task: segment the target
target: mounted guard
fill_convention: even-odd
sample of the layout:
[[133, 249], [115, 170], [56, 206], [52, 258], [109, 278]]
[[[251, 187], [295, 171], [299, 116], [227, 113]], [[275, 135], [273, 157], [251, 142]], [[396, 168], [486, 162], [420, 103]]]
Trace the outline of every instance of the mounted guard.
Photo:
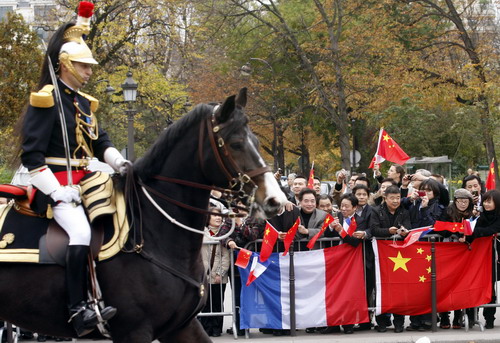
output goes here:
[[[21, 161], [28, 168], [31, 177], [30, 182], [37, 190], [32, 207], [37, 213], [45, 213], [48, 218], [52, 217], [69, 235], [69, 244], [66, 254], [66, 283], [68, 298], [69, 318], [78, 336], [83, 336], [94, 330], [99, 320], [95, 310], [87, 302], [88, 273], [87, 268], [91, 230], [87, 216], [81, 203], [80, 182], [89, 172], [87, 168], [89, 160], [94, 157], [105, 161], [117, 171], [123, 172], [128, 161], [124, 159], [111, 142], [106, 132], [99, 127], [94, 113], [98, 107], [98, 100], [80, 91], [92, 75], [92, 65], [98, 64], [82, 37], [90, 32], [90, 21], [93, 11], [93, 4], [89, 2], [80, 2], [77, 23], [66, 23], [57, 30], [48, 44], [37, 92], [31, 94], [29, 106], [25, 115], [22, 132], [23, 136]], [[105, 322], [115, 315], [116, 309], [112, 307], [106, 307], [100, 311], [100, 315]]]

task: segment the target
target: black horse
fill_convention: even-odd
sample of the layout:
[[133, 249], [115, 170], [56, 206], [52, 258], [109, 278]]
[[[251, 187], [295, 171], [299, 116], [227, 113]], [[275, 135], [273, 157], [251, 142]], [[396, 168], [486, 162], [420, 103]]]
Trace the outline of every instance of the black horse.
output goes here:
[[[257, 150], [257, 142], [247, 125], [248, 119], [243, 112], [246, 102], [246, 89], [242, 89], [237, 96], [231, 96], [220, 106], [201, 104], [165, 131], [142, 159], [138, 160], [134, 167], [137, 183], [137, 203], [127, 210], [134, 221], [128, 245], [144, 242], [142, 248], [132, 252], [121, 252], [111, 259], [98, 263], [96, 269], [104, 301], [118, 310], [117, 314], [109, 323], [113, 342], [128, 343], [149, 343], [156, 339], [162, 342], [211, 342], [195, 317], [203, 304], [202, 287], [204, 271], [200, 255], [203, 236], [184, 229], [165, 218], [146, 196], [146, 189], [156, 191], [149, 194], [162, 210], [184, 225], [203, 231], [206, 215], [192, 209], [207, 209], [211, 185], [226, 187], [230, 181], [234, 185], [242, 182], [245, 193], [251, 193], [252, 184], [258, 186], [255, 196], [254, 212], [268, 217], [276, 214], [285, 202], [285, 198], [273, 176], [269, 171]], [[0, 318], [32, 331], [63, 337], [74, 337], [75, 333], [68, 321], [64, 272], [62, 267], [55, 265], [46, 266], [10, 263], [1, 263], [0, 268]], [[96, 329], [88, 338], [100, 336]]]

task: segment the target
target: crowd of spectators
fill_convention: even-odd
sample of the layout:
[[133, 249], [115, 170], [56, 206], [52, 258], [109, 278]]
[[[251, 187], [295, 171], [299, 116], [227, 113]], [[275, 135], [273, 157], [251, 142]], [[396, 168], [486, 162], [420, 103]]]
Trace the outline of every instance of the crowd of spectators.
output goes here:
[[[376, 165], [373, 180], [362, 173], [350, 175], [346, 170], [341, 170], [336, 173], [336, 182], [329, 194], [321, 194], [321, 180], [315, 177], [312, 189], [307, 188], [308, 181], [306, 177], [294, 174], [288, 176], [287, 185], [281, 188], [288, 198], [289, 202], [284, 212], [268, 220], [280, 233], [276, 251], [283, 251], [283, 239], [297, 218], [302, 218], [295, 239], [300, 250], [305, 250], [306, 242], [319, 232], [327, 215], [332, 214], [335, 218], [324, 233], [324, 237], [334, 237], [341, 238], [341, 242], [355, 246], [364, 243], [365, 253], [365, 278], [368, 304], [373, 307], [375, 283], [374, 255], [369, 241], [374, 237], [405, 237], [411, 229], [433, 225], [436, 220], [461, 223], [463, 219], [478, 219], [472, 236], [463, 237], [459, 235], [452, 237], [467, 245], [475, 238], [500, 233], [500, 192], [496, 190], [485, 192], [484, 185], [479, 177], [472, 172], [463, 179], [462, 187], [456, 190], [450, 200], [450, 194], [441, 175], [432, 175], [428, 170], [420, 169], [413, 174], [406, 174], [402, 166], [393, 164], [384, 178]], [[396, 313], [377, 315], [373, 323], [357, 323], [341, 327], [325, 327], [307, 328], [306, 332], [318, 332], [325, 334], [342, 331], [346, 334], [351, 334], [357, 330], [369, 330], [373, 328], [379, 332], [386, 332], [391, 325], [396, 333], [404, 332], [405, 316]], [[263, 237], [265, 222], [248, 217], [238, 219], [235, 230], [230, 237], [222, 241], [223, 247], [230, 251], [244, 247], [250, 242]], [[448, 313], [440, 313], [440, 329], [461, 329], [464, 325], [464, 313], [468, 314], [470, 326], [474, 324], [473, 311], [456, 310], [451, 324]], [[410, 325], [405, 328], [409, 331], [423, 331], [431, 329], [431, 313], [417, 316], [410, 316]], [[485, 328], [493, 329], [496, 309], [491, 307], [484, 310]], [[357, 221], [356, 231], [350, 235], [340, 236], [344, 224], [353, 220]], [[236, 298], [236, 305], [239, 309], [239, 295], [241, 288], [241, 280], [236, 276], [233, 288]], [[227, 233], [231, 225], [229, 221], [221, 223], [215, 234], [222, 235]], [[290, 330], [276, 330], [265, 328], [260, 331], [277, 335], [288, 335]], [[443, 231], [443, 240], [450, 240], [451, 232]], [[239, 329], [239, 313], [236, 313], [236, 322]], [[237, 335], [243, 335], [245, 331], [238, 329]], [[499, 266], [494, 255], [494, 266]], [[226, 274], [231, 269], [227, 264]]]

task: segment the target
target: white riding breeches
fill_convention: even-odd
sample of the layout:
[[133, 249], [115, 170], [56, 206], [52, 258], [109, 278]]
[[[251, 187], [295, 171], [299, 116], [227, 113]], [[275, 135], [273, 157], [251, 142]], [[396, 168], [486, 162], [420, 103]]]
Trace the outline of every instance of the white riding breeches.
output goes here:
[[53, 214], [56, 221], [66, 232], [69, 236], [69, 245], [82, 245], [89, 246], [91, 237], [91, 229], [82, 205], [75, 206], [71, 203], [65, 203], [61, 202], [53, 207]]

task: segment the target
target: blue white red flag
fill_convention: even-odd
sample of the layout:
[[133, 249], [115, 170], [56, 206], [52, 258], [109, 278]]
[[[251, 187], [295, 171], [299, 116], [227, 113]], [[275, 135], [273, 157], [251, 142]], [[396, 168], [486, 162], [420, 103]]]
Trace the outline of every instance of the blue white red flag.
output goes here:
[[268, 267], [271, 262], [267, 260], [263, 262], [259, 260], [259, 254], [253, 252], [252, 257], [252, 263], [248, 276], [246, 284], [246, 286], [248, 286], [266, 271]]
[[[354, 324], [368, 322], [368, 312], [365, 291], [362, 244], [355, 248], [348, 244], [344, 244], [331, 248], [294, 253], [296, 321], [296, 327], [300, 328]], [[290, 297], [289, 280], [290, 258], [274, 252], [269, 259], [270, 263], [265, 273], [247, 287], [243, 286], [241, 294], [240, 328], [257, 328], [290, 329]], [[240, 273], [243, 280], [249, 275], [249, 269], [240, 269]]]

